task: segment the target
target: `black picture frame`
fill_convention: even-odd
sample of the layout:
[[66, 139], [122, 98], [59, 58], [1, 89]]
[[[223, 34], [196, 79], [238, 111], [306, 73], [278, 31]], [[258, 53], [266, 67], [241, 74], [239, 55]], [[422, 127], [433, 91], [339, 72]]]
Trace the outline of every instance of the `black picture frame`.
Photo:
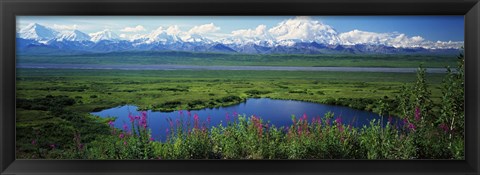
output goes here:
[[[227, 0], [206, 0], [202, 1], [186, 0], [81, 0], [0, 0], [0, 7], [1, 44], [0, 51], [1, 56], [0, 63], [0, 174], [135, 174], [376, 174], [480, 174], [480, 136], [479, 103], [480, 51], [480, 4], [478, 0]], [[154, 160], [150, 161], [138, 160], [15, 160], [15, 153], [15, 26], [15, 15], [429, 15], [465, 15], [465, 40], [466, 76], [465, 91], [466, 129], [465, 160], [301, 160], [163, 160]]]

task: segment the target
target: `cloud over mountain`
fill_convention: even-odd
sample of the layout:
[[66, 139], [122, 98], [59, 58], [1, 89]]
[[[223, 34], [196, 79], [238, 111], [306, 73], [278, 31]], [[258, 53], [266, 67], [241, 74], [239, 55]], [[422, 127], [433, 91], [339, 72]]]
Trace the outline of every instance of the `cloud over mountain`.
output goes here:
[[146, 31], [146, 30], [142, 25], [138, 25], [134, 27], [125, 27], [125, 28], [120, 30], [120, 31], [125, 32], [137, 32]]

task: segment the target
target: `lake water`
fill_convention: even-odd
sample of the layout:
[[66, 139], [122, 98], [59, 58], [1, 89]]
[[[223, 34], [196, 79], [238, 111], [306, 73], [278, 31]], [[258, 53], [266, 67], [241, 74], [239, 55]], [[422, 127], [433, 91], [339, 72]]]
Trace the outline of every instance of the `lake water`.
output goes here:
[[[183, 118], [183, 121], [193, 120], [194, 113], [199, 116], [200, 121], [206, 121], [210, 118], [210, 126], [214, 126], [220, 124], [225, 125], [227, 120], [233, 120], [233, 114], [239, 114], [249, 116], [254, 115], [259, 117], [266, 121], [270, 121], [270, 123], [278, 127], [283, 126], [290, 126], [292, 123], [291, 116], [294, 115], [299, 118], [306, 114], [310, 123], [312, 117], [322, 116], [329, 111], [334, 113], [334, 118], [341, 117], [343, 123], [351, 125], [355, 127], [361, 127], [364, 125], [368, 125], [370, 121], [374, 119], [379, 120], [383, 119], [385, 125], [388, 120], [388, 116], [381, 117], [376, 113], [354, 109], [347, 107], [330, 105], [290, 100], [278, 100], [266, 98], [259, 98], [257, 99], [251, 98], [242, 103], [232, 106], [198, 110], [186, 111], [161, 112], [155, 111], [147, 111], [148, 121], [148, 125], [155, 140], [164, 141], [166, 137], [166, 130], [169, 126], [167, 119], [171, 118], [174, 122]], [[116, 107], [97, 112], [91, 114], [102, 117], [118, 117], [114, 124], [117, 128], [122, 129], [125, 123], [129, 127], [131, 126], [128, 114], [140, 116], [141, 114], [136, 106], [127, 105], [125, 106]]]

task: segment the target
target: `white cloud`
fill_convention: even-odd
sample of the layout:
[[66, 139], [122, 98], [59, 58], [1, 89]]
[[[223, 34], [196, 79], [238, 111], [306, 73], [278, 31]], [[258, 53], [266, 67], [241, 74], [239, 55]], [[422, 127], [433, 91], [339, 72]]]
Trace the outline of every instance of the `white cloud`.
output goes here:
[[146, 30], [142, 25], [138, 25], [134, 27], [125, 27], [125, 28], [120, 30], [120, 31], [125, 32], [137, 32], [146, 31]]
[[264, 24], [258, 26], [254, 29], [246, 29], [236, 30], [231, 32], [233, 36], [238, 37], [243, 37], [252, 38], [264, 35], [267, 33], [267, 29], [266, 25], [262, 25]]
[[52, 28], [58, 30], [74, 30], [78, 29], [78, 25], [74, 24], [75, 25], [64, 25], [54, 24]]
[[220, 27], [216, 26], [212, 23], [208, 23], [210, 24], [199, 25], [201, 26], [195, 26], [188, 31], [188, 33], [193, 34], [204, 34], [218, 31], [219, 29], [220, 31]]

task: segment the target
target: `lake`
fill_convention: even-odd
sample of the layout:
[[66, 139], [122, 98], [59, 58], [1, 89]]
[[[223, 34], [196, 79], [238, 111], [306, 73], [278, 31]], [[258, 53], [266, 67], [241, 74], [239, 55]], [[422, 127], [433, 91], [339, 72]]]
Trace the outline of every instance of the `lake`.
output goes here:
[[[297, 119], [306, 114], [310, 123], [312, 117], [322, 116], [329, 111], [334, 113], [334, 118], [342, 117], [343, 123], [351, 125], [355, 127], [361, 127], [364, 125], [368, 125], [370, 121], [374, 119], [379, 120], [383, 119], [385, 125], [388, 120], [388, 116], [381, 117], [377, 114], [372, 112], [364, 111], [342, 106], [329, 105], [291, 100], [280, 100], [265, 98], [250, 98], [244, 102], [233, 106], [214, 108], [208, 108], [200, 110], [165, 112], [151, 111], [147, 111], [148, 121], [148, 125], [151, 130], [154, 139], [160, 141], [164, 141], [166, 137], [166, 129], [170, 127], [167, 119], [171, 119], [175, 121], [180, 119], [193, 121], [193, 115], [198, 114], [200, 121], [206, 121], [210, 117], [211, 120], [209, 126], [213, 126], [221, 124], [224, 126], [227, 120], [232, 120], [234, 114], [239, 114], [249, 116], [254, 115], [259, 117], [266, 121], [270, 121], [270, 123], [278, 127], [283, 126], [290, 126], [292, 123], [291, 116], [295, 115]], [[102, 117], [118, 117], [114, 124], [116, 128], [122, 129], [125, 123], [129, 128], [131, 125], [128, 116], [130, 113], [139, 117], [141, 113], [137, 111], [138, 107], [130, 105], [125, 105], [91, 113], [91, 114]]]

